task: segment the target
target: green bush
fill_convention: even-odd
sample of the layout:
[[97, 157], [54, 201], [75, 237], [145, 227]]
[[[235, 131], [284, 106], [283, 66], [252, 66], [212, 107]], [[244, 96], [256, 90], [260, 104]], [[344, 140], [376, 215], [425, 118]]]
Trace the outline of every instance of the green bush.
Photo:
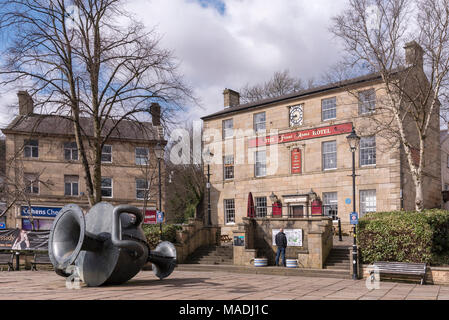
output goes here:
[[445, 265], [449, 264], [449, 211], [437, 209], [433, 209], [422, 212], [406, 212], [402, 211], [371, 213], [367, 215], [359, 220], [358, 233], [357, 238], [360, 249], [362, 263], [372, 263], [375, 261], [389, 261], [408, 262], [427, 263], [435, 265]]
[[169, 241], [176, 244], [176, 231], [182, 229], [182, 227], [178, 225], [168, 224], [162, 224], [162, 235], [160, 238], [160, 225], [158, 224], [151, 225], [145, 224], [147, 225], [143, 225], [143, 230], [147, 239], [149, 245], [152, 250], [156, 247], [160, 240], [165, 241]]

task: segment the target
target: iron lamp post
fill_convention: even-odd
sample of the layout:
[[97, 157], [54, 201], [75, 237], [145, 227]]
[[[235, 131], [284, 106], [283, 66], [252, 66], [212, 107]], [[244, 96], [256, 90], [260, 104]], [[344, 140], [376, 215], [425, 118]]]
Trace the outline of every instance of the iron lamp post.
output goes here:
[[[164, 150], [163, 146], [159, 143], [155, 146], [154, 152], [155, 150], [155, 155], [158, 161], [158, 170], [159, 186], [158, 184], [159, 190], [159, 211], [162, 211], [162, 190], [161, 171], [161, 160], [163, 159], [164, 155]], [[162, 241], [162, 222], [160, 222], [160, 237]]]
[[[352, 172], [353, 196], [353, 212], [356, 212], [356, 199], [355, 178], [356, 177], [355, 170], [355, 153], [358, 147], [360, 141], [360, 137], [356, 133], [354, 127], [352, 127], [352, 132], [346, 137], [352, 153]], [[353, 250], [352, 254], [353, 258], [352, 257], [353, 270], [352, 279], [357, 281], [358, 277], [357, 254], [356, 231], [356, 226], [354, 223], [353, 228]]]
[[212, 225], [211, 218], [211, 208], [210, 191], [211, 187], [210, 180], [211, 173], [210, 175], [210, 158], [214, 156], [214, 155], [210, 150], [208, 147], [205, 153], [205, 154], [207, 157], [207, 182], [206, 187], [208, 195], [208, 209], [207, 207], [208, 218], [207, 225], [210, 226]]

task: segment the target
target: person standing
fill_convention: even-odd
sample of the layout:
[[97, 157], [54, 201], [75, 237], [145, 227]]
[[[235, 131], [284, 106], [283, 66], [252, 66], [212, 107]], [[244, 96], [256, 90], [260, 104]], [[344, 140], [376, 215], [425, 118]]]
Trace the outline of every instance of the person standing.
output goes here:
[[277, 251], [275, 263], [277, 267], [279, 264], [279, 258], [281, 254], [282, 256], [282, 264], [285, 268], [286, 264], [285, 253], [285, 250], [287, 246], [287, 238], [284, 232], [283, 233], [284, 229], [282, 227], [279, 232], [279, 233], [276, 234], [275, 239], [275, 243], [277, 247]]

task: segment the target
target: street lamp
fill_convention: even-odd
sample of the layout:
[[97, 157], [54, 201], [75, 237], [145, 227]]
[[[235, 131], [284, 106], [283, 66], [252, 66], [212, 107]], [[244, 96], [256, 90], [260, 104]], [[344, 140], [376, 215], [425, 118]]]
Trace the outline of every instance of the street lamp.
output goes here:
[[211, 187], [210, 182], [210, 165], [211, 157], [213, 157], [215, 155], [210, 151], [209, 146], [203, 155], [206, 156], [207, 166], [207, 182], [206, 186], [208, 193], [208, 206], [207, 210], [208, 214], [208, 218], [207, 225], [210, 226], [212, 225], [211, 220], [211, 210], [210, 191]]
[[[355, 176], [356, 178], [355, 169], [355, 153], [358, 147], [360, 141], [360, 137], [356, 133], [354, 127], [352, 127], [352, 132], [346, 137], [352, 153], [352, 170], [353, 194], [353, 212], [356, 212], [356, 204], [355, 183]], [[352, 251], [353, 259], [353, 272], [352, 279], [356, 280], [358, 278], [357, 263], [357, 254], [356, 231], [356, 223], [353, 226], [353, 253]]]
[[[159, 211], [162, 211], [162, 190], [161, 171], [161, 160], [163, 159], [164, 155], [164, 149], [160, 142], [154, 148], [155, 155], [158, 161], [158, 166], [159, 186]], [[162, 222], [160, 222], [160, 238], [162, 238]]]

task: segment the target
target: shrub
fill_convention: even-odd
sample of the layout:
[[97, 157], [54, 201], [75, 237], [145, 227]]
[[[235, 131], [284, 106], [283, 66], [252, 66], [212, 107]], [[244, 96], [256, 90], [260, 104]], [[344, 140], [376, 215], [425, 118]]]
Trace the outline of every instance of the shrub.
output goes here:
[[162, 224], [162, 235], [160, 238], [160, 225], [158, 224], [150, 225], [146, 224], [148, 225], [143, 225], [143, 230], [147, 239], [149, 245], [152, 250], [156, 247], [160, 240], [165, 241], [169, 241], [176, 244], [176, 231], [181, 229], [182, 227], [178, 225], [170, 224]]
[[390, 212], [370, 213], [359, 220], [358, 233], [357, 237], [360, 250], [362, 263], [372, 263], [375, 261], [389, 261], [427, 263], [436, 265], [449, 264], [449, 211], [435, 209], [420, 212], [406, 212], [402, 211]]

